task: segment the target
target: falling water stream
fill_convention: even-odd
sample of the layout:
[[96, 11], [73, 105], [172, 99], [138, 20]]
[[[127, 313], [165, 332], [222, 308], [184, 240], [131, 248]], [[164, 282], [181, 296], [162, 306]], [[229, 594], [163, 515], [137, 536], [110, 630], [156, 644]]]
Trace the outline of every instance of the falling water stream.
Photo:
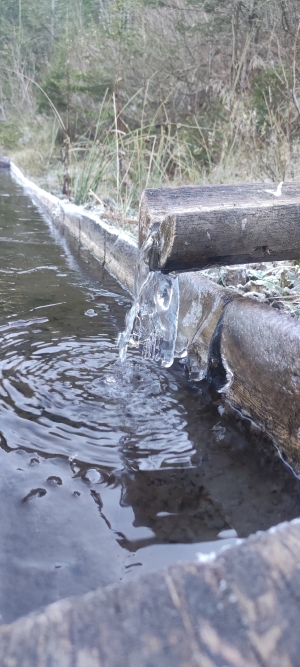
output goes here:
[[150, 272], [149, 267], [149, 257], [154, 239], [153, 231], [146, 240], [139, 251], [135, 282], [135, 295], [133, 303], [125, 319], [126, 328], [119, 336], [119, 355], [121, 363], [125, 363], [128, 345], [138, 348], [144, 359], [153, 360], [159, 363], [162, 367], [169, 368], [174, 362], [178, 323], [179, 301], [179, 290], [178, 277], [174, 274], [165, 275], [160, 272]]
[[[3, 624], [59, 598], [132, 578], [178, 561], [191, 560], [243, 537], [299, 515], [300, 507], [299, 483], [273, 454], [268, 456], [259, 438], [242, 422], [219, 414], [220, 400], [206, 385], [189, 379], [182, 362], [172, 362], [175, 319], [179, 301], [175, 277], [144, 276], [149, 288], [138, 308], [129, 315], [135, 321], [134, 332], [123, 339], [123, 363], [119, 360], [117, 341], [132, 303], [126, 291], [63, 228], [53, 226], [6, 173], [0, 173], [0, 590], [0, 613]], [[134, 346], [126, 349], [130, 336], [133, 342], [143, 339], [144, 358]]]

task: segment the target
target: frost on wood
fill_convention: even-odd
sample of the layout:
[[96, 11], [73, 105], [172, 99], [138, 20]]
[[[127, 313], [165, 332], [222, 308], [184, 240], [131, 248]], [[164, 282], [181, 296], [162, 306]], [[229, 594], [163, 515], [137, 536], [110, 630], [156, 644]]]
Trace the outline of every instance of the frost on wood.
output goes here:
[[282, 183], [273, 191], [260, 184], [202, 186], [189, 186], [177, 188], [161, 188], [145, 190], [141, 201], [139, 231], [139, 245], [156, 228], [154, 241], [150, 256], [150, 266], [151, 270], [174, 271], [189, 271], [217, 265], [226, 265], [265, 261], [294, 260], [300, 258], [300, 192], [298, 183]]

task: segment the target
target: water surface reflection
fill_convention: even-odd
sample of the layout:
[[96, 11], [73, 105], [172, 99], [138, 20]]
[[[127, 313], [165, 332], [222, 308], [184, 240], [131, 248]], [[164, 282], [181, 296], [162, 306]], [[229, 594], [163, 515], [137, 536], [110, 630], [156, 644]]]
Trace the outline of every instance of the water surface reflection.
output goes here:
[[242, 424], [220, 416], [217, 409], [219, 397], [210, 394], [204, 384], [198, 385], [188, 379], [181, 364], [165, 370], [140, 358], [136, 351], [129, 353], [125, 368], [118, 363], [116, 341], [130, 303], [129, 296], [65, 230], [54, 227], [37, 209], [6, 173], [1, 173], [0, 192], [0, 497], [2, 509], [0, 527], [0, 612], [5, 622], [53, 600], [136, 575], [182, 559], [195, 558], [197, 553], [219, 548], [235, 534], [243, 536], [299, 515], [300, 499], [297, 481], [273, 457], [261, 464], [255, 440]]

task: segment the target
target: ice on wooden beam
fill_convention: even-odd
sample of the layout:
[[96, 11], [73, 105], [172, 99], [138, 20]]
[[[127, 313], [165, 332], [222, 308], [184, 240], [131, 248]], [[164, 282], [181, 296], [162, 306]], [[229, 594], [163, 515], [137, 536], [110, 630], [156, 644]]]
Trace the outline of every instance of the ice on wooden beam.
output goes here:
[[149, 259], [150, 270], [160, 270], [164, 272], [197, 270], [216, 265], [229, 265], [267, 261], [291, 260], [300, 259], [300, 183], [293, 183], [193, 186], [166, 188], [146, 189], [143, 194], [140, 209], [139, 232], [139, 241], [140, 247], [150, 233], [155, 230], [155, 240]]

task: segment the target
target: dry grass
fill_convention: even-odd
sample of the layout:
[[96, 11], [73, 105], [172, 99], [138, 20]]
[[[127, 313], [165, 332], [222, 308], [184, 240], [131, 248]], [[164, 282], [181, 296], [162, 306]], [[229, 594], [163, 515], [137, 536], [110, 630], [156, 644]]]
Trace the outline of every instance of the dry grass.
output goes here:
[[[114, 117], [112, 122], [107, 122], [109, 107], [115, 103], [112, 96], [107, 96], [105, 103], [100, 110], [97, 126], [92, 138], [82, 137], [71, 145], [70, 162], [74, 201], [119, 225], [133, 235], [137, 235], [138, 206], [141, 192], [146, 187], [181, 185], [191, 183], [206, 184], [282, 180], [286, 177], [300, 179], [300, 146], [297, 139], [290, 145], [271, 113], [269, 120], [269, 139], [265, 144], [257, 134], [253, 117], [239, 99], [231, 122], [215, 123], [214, 127], [204, 133], [197, 123], [187, 129], [170, 123], [157, 125], [157, 114], [149, 125], [141, 125], [135, 129], [118, 129], [118, 117]], [[300, 283], [299, 262], [277, 263], [256, 266], [226, 267], [205, 272], [214, 280], [234, 290], [248, 298], [252, 298], [300, 317]], [[63, 166], [60, 161], [60, 153], [56, 140], [58, 128], [56, 120], [42, 117], [33, 123], [30, 119], [23, 118], [21, 137], [16, 148], [10, 151], [11, 157], [22, 170], [47, 190], [60, 194], [63, 175]], [[206, 164], [196, 158], [200, 150], [206, 157]], [[219, 140], [217, 159], [215, 147]]]
[[[123, 123], [122, 130], [118, 128], [123, 115], [123, 108], [116, 117], [112, 113], [114, 97], [107, 95], [100, 109], [97, 125], [70, 145], [70, 171], [72, 182], [72, 199], [78, 204], [87, 205], [95, 202], [94, 194], [104, 205], [103, 209], [115, 214], [117, 218], [136, 218], [141, 191], [146, 187], [181, 185], [191, 183], [203, 184], [287, 180], [300, 179], [300, 143], [296, 137], [291, 144], [271, 111], [268, 120], [268, 137], [262, 136], [257, 129], [255, 116], [247, 107], [247, 98], [237, 99], [235, 105], [225, 119], [215, 121], [213, 127], [203, 130], [195, 118], [193, 123], [184, 126], [168, 122], [157, 123], [162, 110], [160, 106], [151, 122], [132, 129]], [[56, 194], [61, 192], [63, 177], [60, 148], [57, 143], [58, 124], [56, 120], [42, 115], [34, 119], [24, 118], [20, 130], [21, 136], [16, 146], [9, 151], [12, 158], [25, 173]]]

